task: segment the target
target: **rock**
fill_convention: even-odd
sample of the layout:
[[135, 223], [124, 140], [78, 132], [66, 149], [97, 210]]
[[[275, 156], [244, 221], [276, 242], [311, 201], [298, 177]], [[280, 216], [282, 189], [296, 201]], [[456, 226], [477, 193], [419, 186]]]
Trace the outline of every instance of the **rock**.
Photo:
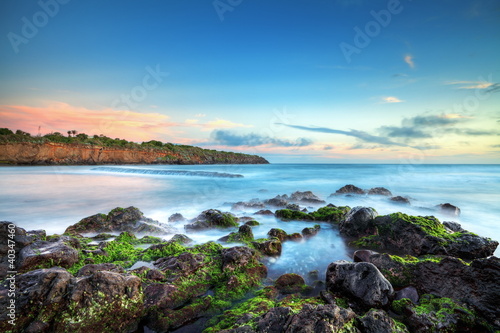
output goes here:
[[305, 237], [310, 237], [314, 236], [318, 233], [321, 228], [320, 225], [316, 225], [313, 227], [307, 227], [302, 230], [302, 235]]
[[293, 273], [289, 273], [280, 276], [275, 282], [274, 285], [282, 294], [287, 294], [298, 293], [304, 290], [306, 286], [305, 281], [302, 276]]
[[341, 221], [339, 225], [339, 230], [342, 235], [353, 237], [357, 237], [365, 235], [374, 233], [375, 231], [373, 221], [378, 214], [374, 208], [368, 207], [363, 207], [359, 206], [351, 209]]
[[322, 200], [312, 192], [311, 191], [299, 192], [301, 191], [297, 191], [291, 194], [290, 200], [295, 202], [311, 204], [324, 204], [325, 202], [326, 201]]
[[485, 322], [471, 311], [465, 305], [447, 298], [440, 298], [433, 295], [423, 295], [418, 306], [403, 300], [393, 303], [393, 307], [402, 307], [395, 310], [405, 314], [404, 322], [412, 332], [433, 332], [437, 331], [442, 332], [493, 332], [492, 328]]
[[123, 267], [113, 264], [109, 263], [106, 263], [102, 264], [92, 264], [86, 265], [79, 270], [76, 275], [78, 277], [89, 276], [94, 274], [99, 271], [109, 271], [119, 273], [125, 273], [125, 271]]
[[392, 196], [392, 193], [387, 189], [383, 187], [374, 187], [376, 188], [371, 188], [368, 192], [369, 195], [379, 195], [388, 196]]
[[272, 211], [268, 210], [260, 210], [258, 211], [257, 212], [253, 214], [256, 215], [261, 215], [274, 216], [274, 213]]
[[68, 315], [63, 314], [54, 324], [54, 332], [78, 331], [83, 332], [101, 332], [112, 329], [115, 333], [136, 330], [143, 313], [143, 294], [141, 290], [141, 280], [136, 276], [107, 271], [95, 271], [93, 275], [78, 277], [68, 288], [68, 299], [73, 309], [69, 311]]
[[299, 205], [298, 204], [290, 203], [285, 206], [285, 209], [295, 211], [299, 211], [301, 210]]
[[170, 240], [170, 242], [174, 242], [180, 244], [189, 244], [193, 242], [193, 240], [187, 236], [183, 234], [175, 234]]
[[302, 240], [303, 238], [302, 234], [298, 233], [294, 233], [286, 236], [288, 237], [285, 239], [298, 242]]
[[276, 238], [280, 240], [282, 242], [287, 239], [287, 234], [284, 230], [276, 228], [272, 228], [267, 234], [270, 238]]
[[[51, 332], [55, 331], [47, 328], [47, 325], [63, 312], [67, 303], [65, 296], [68, 292], [68, 288], [73, 276], [63, 268], [58, 267], [54, 267], [49, 269], [41, 269], [35, 270], [19, 275], [15, 276], [15, 283], [18, 291], [16, 299], [16, 332], [25, 332], [29, 331], [36, 332], [36, 328], [43, 327], [45, 332]], [[7, 332], [14, 328], [7, 321], [7, 308], [9, 300], [7, 294], [9, 289], [7, 284], [6, 285], [0, 285], [0, 304], [2, 311], [0, 311], [0, 331]]]
[[255, 250], [251, 249], [247, 247], [236, 246], [236, 247], [222, 249], [223, 270], [234, 271], [237, 267], [244, 266], [254, 261], [256, 257]]
[[155, 281], [162, 281], [166, 278], [165, 277], [164, 273], [157, 269], [149, 269], [146, 274], [146, 279], [147, 279]]
[[375, 254], [377, 254], [377, 252], [369, 250], [358, 250], [354, 252], [353, 257], [354, 262], [370, 262], [370, 257]]
[[323, 305], [316, 305], [306, 304], [299, 313], [295, 313], [288, 307], [278, 307], [272, 308], [267, 312], [259, 317], [257, 320], [256, 328], [257, 332], [267, 332], [274, 333], [285, 332], [289, 333], [294, 332], [313, 332], [317, 333], [340, 332], [352, 325], [352, 321], [355, 317], [355, 313], [351, 310], [341, 308], [333, 304]]
[[362, 189], [353, 185], [349, 184], [350, 185], [346, 185], [339, 189], [333, 194], [332, 195], [352, 194], [366, 194], [366, 192]]
[[219, 241], [224, 242], [249, 242], [254, 240], [254, 238], [252, 230], [250, 226], [245, 224], [241, 226], [240, 225], [238, 232], [234, 233], [234, 232], [230, 234], [219, 239]]
[[416, 288], [419, 294], [433, 294], [439, 297], [446, 297], [468, 304], [480, 314], [500, 328], [500, 307], [500, 284], [500, 259], [494, 256], [484, 259], [477, 259], [468, 264], [459, 259], [451, 257], [441, 258], [437, 257], [432, 260], [426, 259], [409, 258], [410, 260], [384, 254], [377, 254], [370, 257], [370, 261], [385, 275], [387, 279], [396, 284], [402, 286], [412, 285]]
[[414, 304], [418, 303], [419, 299], [419, 297], [418, 292], [416, 288], [412, 286], [411, 286], [398, 290], [395, 294], [394, 300], [399, 300], [405, 298], [411, 300]]
[[447, 215], [456, 217], [460, 216], [461, 211], [460, 210], [459, 208], [449, 203], [444, 203], [446, 204], [441, 204], [436, 207], [439, 209], [440, 213]]
[[[4, 221], [0, 221], [0, 280], [7, 276], [7, 272], [16, 270], [10, 265], [15, 265], [18, 260], [21, 249], [30, 244], [36, 239], [26, 233], [25, 229], [18, 227], [13, 222]], [[9, 240], [14, 241], [14, 247], [9, 247]], [[14, 263], [11, 259], [16, 259]], [[9, 263], [9, 256], [11, 260]], [[13, 249], [14, 253], [11, 253]]]
[[231, 210], [236, 211], [244, 211], [250, 209], [261, 209], [265, 208], [265, 204], [261, 202], [257, 199], [252, 199], [251, 201], [247, 202], [238, 202], [232, 205]]
[[145, 308], [151, 308], [153, 307], [161, 311], [167, 309], [173, 309], [181, 306], [190, 300], [182, 296], [182, 294], [176, 286], [172, 284], [164, 283], [158, 283], [156, 284], [152, 284], [146, 287], [144, 291], [145, 298], [144, 302]]
[[[485, 257], [492, 255], [498, 245], [498, 242], [467, 232], [450, 233], [440, 221], [431, 216], [423, 217], [411, 216], [400, 213], [394, 213], [389, 215], [376, 217], [373, 223], [374, 229], [372, 234], [355, 241], [354, 245], [365, 247], [371, 247], [401, 253], [406, 253], [413, 256], [419, 256], [428, 254], [443, 255], [449, 255], [467, 259], [471, 259]], [[340, 226], [341, 233], [345, 233], [344, 229]], [[354, 236], [355, 232], [349, 234]]]
[[94, 240], [99, 241], [104, 241], [109, 239], [114, 238], [117, 236], [112, 234], [106, 233], [100, 233], [93, 237], [90, 237]]
[[372, 307], [379, 308], [387, 305], [393, 293], [393, 287], [373, 264], [369, 263], [351, 263], [341, 260], [331, 263], [328, 267], [326, 277], [326, 284], [327, 290], [333, 293], [339, 293], [347, 297], [351, 297], [362, 305], [368, 307]]
[[195, 271], [204, 264], [205, 255], [201, 254], [202, 253], [194, 254], [189, 252], [185, 252], [177, 256], [167, 257], [158, 259], [154, 262], [154, 266], [158, 269], [164, 272], [168, 272], [170, 276], [186, 276]]
[[443, 221], [443, 225], [451, 231], [454, 232], [463, 232], [465, 231], [461, 226], [459, 223], [450, 221]]
[[59, 266], [67, 268], [78, 262], [79, 258], [78, 251], [67, 245], [61, 240], [57, 240], [55, 241], [37, 241], [25, 247], [19, 252], [19, 256], [17, 262], [19, 271], [28, 271], [36, 267], [45, 266]]
[[186, 219], [182, 214], [178, 213], [174, 213], [168, 218], [168, 222], [182, 222], [186, 221]]
[[167, 225], [151, 219], [144, 217], [143, 213], [138, 209], [134, 207], [122, 208], [118, 207], [106, 214], [98, 214], [87, 217], [75, 224], [67, 228], [65, 232], [70, 234], [87, 233], [120, 232], [126, 231], [133, 233], [164, 234], [172, 233], [173, 229]]
[[212, 228], [222, 228], [233, 227], [238, 226], [237, 220], [234, 215], [228, 212], [224, 213], [219, 210], [211, 209], [202, 212], [198, 217], [194, 219], [195, 222], [191, 224], [186, 224], [185, 227], [186, 230], [200, 230]]
[[392, 197], [389, 199], [393, 202], [403, 204], [410, 204], [410, 200], [407, 198], [400, 196], [394, 196], [396, 197]]
[[408, 330], [402, 329], [396, 325], [394, 321], [385, 311], [378, 309], [370, 309], [365, 315], [359, 318], [360, 326], [361, 331], [365, 333], [384, 333], [405, 332], [409, 332]]
[[252, 226], [257, 226], [261, 224], [257, 221], [255, 220], [251, 220], [246, 222], [245, 221], [245, 225]]
[[31, 230], [26, 232], [26, 235], [30, 237], [32, 237], [33, 240], [46, 240], [46, 231], [42, 229], [37, 229], [39, 230]]
[[278, 195], [275, 197], [271, 199], [266, 200], [265, 203], [268, 205], [276, 207], [286, 207], [287, 204], [289, 199], [287, 195], [286, 194], [284, 195]]
[[258, 251], [264, 255], [269, 256], [277, 256], [281, 255], [282, 251], [282, 242], [277, 239], [270, 239], [272, 240], [268, 240], [261, 242], [252, 242], [253, 247], [258, 250]]

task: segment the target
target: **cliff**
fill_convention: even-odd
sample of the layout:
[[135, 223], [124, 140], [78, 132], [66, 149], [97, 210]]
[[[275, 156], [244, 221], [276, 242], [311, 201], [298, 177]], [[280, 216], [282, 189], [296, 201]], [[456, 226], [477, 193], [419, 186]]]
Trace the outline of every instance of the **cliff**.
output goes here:
[[165, 147], [161, 148], [128, 148], [81, 144], [77, 143], [66, 143], [46, 142], [42, 143], [24, 142], [9, 142], [0, 144], [0, 163], [15, 165], [49, 165], [60, 164], [64, 165], [111, 164], [266, 164], [270, 162], [260, 156], [210, 150], [190, 146], [184, 147], [178, 146], [170, 148]]

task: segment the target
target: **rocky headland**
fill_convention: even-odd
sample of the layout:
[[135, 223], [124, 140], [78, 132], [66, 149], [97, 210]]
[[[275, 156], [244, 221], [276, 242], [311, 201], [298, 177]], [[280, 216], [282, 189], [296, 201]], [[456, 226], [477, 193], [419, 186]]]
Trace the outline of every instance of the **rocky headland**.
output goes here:
[[[116, 208], [106, 214], [91, 215], [68, 227], [63, 235], [48, 235], [42, 230], [27, 231], [9, 222], [0, 222], [2, 260], [0, 264], [0, 332], [144, 332], [146, 328], [155, 332], [169, 332], [182, 328], [189, 332], [498, 332], [500, 325], [500, 259], [492, 255], [499, 243], [465, 230], [457, 222], [442, 222], [432, 216], [411, 216], [398, 212], [381, 216], [371, 207], [340, 207], [326, 202], [310, 191], [266, 199], [232, 203], [232, 213], [209, 208], [191, 220], [175, 213], [164, 223], [147, 218], [136, 207]], [[280, 256], [284, 242], [316, 237], [322, 230], [320, 223], [330, 223], [352, 247], [352, 261], [337, 260], [324, 267], [325, 275], [315, 272], [318, 282], [307, 286], [305, 277], [289, 273], [270, 281], [267, 277], [266, 258]], [[255, 239], [252, 231], [263, 214], [283, 221], [310, 221], [310, 226], [297, 233], [289, 234], [282, 229], [270, 228], [266, 238]], [[194, 244], [188, 235], [214, 229], [227, 230], [227, 236], [202, 244]], [[393, 195], [382, 187], [362, 192], [351, 188], [358, 195]], [[348, 190], [332, 195], [352, 195]], [[183, 226], [184, 234], [172, 226]], [[169, 234], [167, 242], [161, 238]]]

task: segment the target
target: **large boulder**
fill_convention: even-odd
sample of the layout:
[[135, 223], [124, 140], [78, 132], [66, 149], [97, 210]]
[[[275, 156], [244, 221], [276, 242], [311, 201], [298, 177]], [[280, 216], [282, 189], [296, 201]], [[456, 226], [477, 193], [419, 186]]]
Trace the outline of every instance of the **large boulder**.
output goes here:
[[303, 291], [306, 286], [305, 281], [303, 277], [297, 274], [292, 273], [288, 273], [280, 276], [275, 282], [275, 286], [280, 292], [284, 294], [288, 294], [297, 293]]
[[87, 217], [66, 229], [65, 233], [70, 233], [75, 234], [115, 232], [121, 232], [125, 231], [133, 233], [164, 234], [173, 233], [174, 230], [168, 225], [159, 222], [145, 217], [139, 209], [134, 207], [122, 208], [118, 207], [110, 211], [107, 215], [103, 214], [98, 214]]
[[256, 332], [285, 332], [289, 333], [294, 332], [313, 332], [317, 333], [338, 332], [342, 332], [344, 328], [352, 327], [355, 314], [352, 310], [341, 308], [333, 304], [321, 305], [315, 305], [307, 304], [296, 314], [290, 307], [278, 307], [272, 308], [267, 312], [259, 317], [256, 321]]
[[193, 223], [184, 225], [186, 230], [200, 230], [214, 228], [223, 228], [234, 227], [238, 226], [237, 219], [235, 216], [230, 213], [224, 213], [219, 210], [214, 209], [210, 209], [202, 212], [199, 216], [194, 219]]
[[473, 260], [469, 265], [461, 260], [453, 257], [416, 258], [412, 257], [403, 258], [386, 254], [374, 254], [369, 259], [384, 275], [393, 285], [401, 287], [412, 285], [416, 288], [419, 294], [433, 294], [437, 296], [450, 298], [468, 304], [479, 313], [500, 328], [500, 307], [500, 284], [500, 259], [494, 256], [487, 258]]
[[339, 294], [351, 298], [363, 306], [370, 308], [370, 307], [379, 308], [387, 305], [394, 291], [392, 286], [388, 280], [382, 275], [375, 265], [368, 263], [353, 263], [342, 260], [331, 263], [328, 267], [326, 275], [326, 286], [327, 290], [335, 294]]
[[66, 244], [64, 237], [63, 239], [54, 239], [50, 241], [37, 241], [25, 247], [19, 252], [18, 265], [19, 271], [28, 271], [37, 267], [46, 266], [60, 266], [66, 268], [68, 268], [79, 261], [79, 255], [77, 250]]
[[469, 232], [452, 232], [442, 224], [439, 220], [432, 216], [423, 217], [419, 216], [411, 216], [401, 213], [394, 213], [389, 215], [376, 217], [370, 226], [374, 228], [370, 234], [361, 229], [358, 234], [356, 229], [351, 230], [350, 236], [364, 236], [353, 243], [354, 245], [392, 251], [399, 253], [406, 253], [413, 256], [417, 256], [429, 254], [446, 255], [454, 256], [466, 259], [470, 259], [486, 257], [492, 255], [498, 245], [498, 242]]
[[253, 242], [252, 241], [252, 246], [262, 254], [266, 256], [277, 256], [281, 255], [282, 251], [282, 242], [278, 239], [269, 239], [271, 240], [266, 240], [258, 242], [257, 241]]
[[352, 237], [358, 237], [362, 235], [372, 234], [375, 231], [373, 221], [378, 214], [374, 208], [368, 207], [363, 207], [359, 206], [351, 209], [341, 221], [339, 225], [339, 230], [341, 234]]
[[369, 195], [379, 195], [388, 196], [392, 196], [392, 192], [387, 189], [383, 187], [374, 187], [376, 188], [371, 188], [368, 192]]
[[68, 287], [73, 277], [73, 276], [63, 268], [55, 267], [48, 269], [40, 269], [16, 276], [14, 280], [17, 291], [23, 291], [17, 293], [15, 307], [15, 327], [7, 322], [13, 318], [6, 317], [10, 312], [4, 311], [9, 304], [10, 299], [8, 296], [10, 285], [0, 285], [0, 305], [2, 309], [0, 312], [0, 331], [3, 332], [20, 332], [54, 332], [50, 328], [55, 318], [62, 313], [65, 308], [67, 301], [65, 297], [68, 291]]
[[367, 333], [382, 333], [409, 332], [406, 327], [402, 327], [396, 324], [396, 322], [384, 311], [380, 309], [370, 309], [365, 315], [359, 318], [359, 323], [358, 325], [362, 332]]
[[54, 332], [67, 332], [71, 331], [82, 332], [102, 332], [110, 329], [116, 332], [132, 331], [136, 329], [143, 314], [144, 306], [140, 278], [136, 276], [109, 271], [97, 271], [92, 274], [78, 277], [69, 285], [67, 297], [69, 301], [68, 309], [65, 310], [54, 324]]
[[312, 204], [322, 204], [326, 202], [310, 191], [305, 191], [303, 192], [297, 191], [293, 193], [292, 192], [290, 199], [292, 201], [301, 203]]
[[456, 206], [449, 203], [445, 203], [437, 206], [438, 209], [440, 213], [454, 217], [456, 217], [460, 216], [461, 210]]
[[351, 184], [348, 184], [339, 189], [333, 194], [332, 195], [353, 194], [358, 194], [362, 195], [367, 193], [362, 189], [358, 187]]
[[285, 195], [278, 195], [275, 197], [271, 199], [266, 200], [265, 203], [268, 205], [276, 207], [285, 207], [287, 206], [289, 202], [289, 198], [288, 195], [284, 194]]

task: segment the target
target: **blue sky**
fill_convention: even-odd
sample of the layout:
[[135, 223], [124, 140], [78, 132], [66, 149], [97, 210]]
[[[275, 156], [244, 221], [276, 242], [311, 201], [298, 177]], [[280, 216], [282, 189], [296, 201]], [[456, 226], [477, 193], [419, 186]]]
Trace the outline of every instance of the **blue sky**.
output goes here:
[[137, 141], [152, 139], [263, 155], [273, 162], [350, 163], [392, 163], [411, 158], [426, 163], [500, 163], [500, 61], [500, 4], [496, 1], [364, 1], [263, 1], [259, 0], [173, 1], [110, 1], [42, 0], [38, 2], [7, 0], [0, 3], [0, 30], [3, 37], [0, 44], [0, 123], [5, 127], [43, 133], [72, 129], [90, 134], [102, 134]]

